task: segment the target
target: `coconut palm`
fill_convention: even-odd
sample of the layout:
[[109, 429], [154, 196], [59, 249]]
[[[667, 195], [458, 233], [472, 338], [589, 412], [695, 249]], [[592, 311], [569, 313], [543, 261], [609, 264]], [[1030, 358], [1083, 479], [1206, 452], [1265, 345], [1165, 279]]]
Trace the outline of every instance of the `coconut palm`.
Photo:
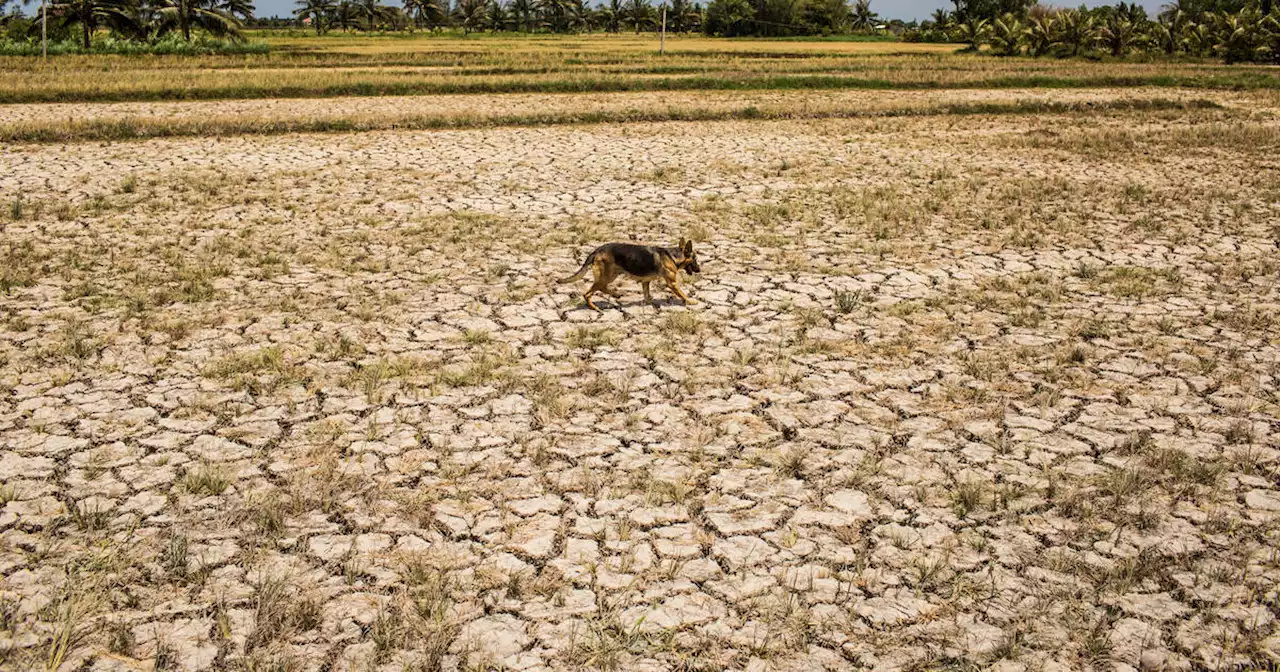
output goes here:
[[373, 31], [379, 21], [389, 18], [390, 12], [390, 8], [379, 1], [381, 0], [359, 0], [359, 8], [361, 12], [367, 19], [367, 27], [369, 31]]
[[228, 37], [239, 40], [241, 24], [233, 15], [214, 7], [212, 0], [161, 0], [156, 13], [156, 35], [163, 35], [175, 31], [180, 32], [185, 41], [190, 41], [192, 30], [198, 28], [218, 37]]
[[1028, 31], [1015, 14], [1007, 13], [997, 19], [992, 25], [990, 42], [996, 54], [1008, 56], [1017, 55], [1021, 52], [1021, 44]]
[[949, 30], [951, 26], [951, 13], [944, 9], [940, 8], [932, 13], [931, 19], [933, 26], [936, 30], [945, 31]]
[[139, 39], [147, 41], [154, 40], [158, 26], [158, 18], [162, 0], [139, 0], [132, 4], [134, 23], [136, 27], [133, 35]]
[[1059, 41], [1070, 49], [1070, 53], [1072, 57], [1078, 56], [1081, 50], [1091, 45], [1096, 39], [1093, 16], [1087, 13], [1076, 10], [1066, 10], [1059, 16]]
[[1133, 24], [1136, 28], [1140, 28], [1148, 22], [1148, 16], [1146, 10], [1137, 2], [1128, 3], [1123, 1], [1116, 4], [1113, 11], [1117, 15]]
[[1133, 22], [1121, 15], [1117, 14], [1112, 16], [1105, 26], [1099, 32], [1100, 41], [1110, 52], [1113, 57], [1123, 57], [1139, 40], [1140, 35], [1137, 27]]
[[856, 0], [851, 11], [851, 24], [854, 29], [859, 30], [866, 30], [873, 27], [877, 18], [876, 13], [871, 10], [871, 0]]
[[607, 32], [614, 33], [620, 32], [621, 26], [624, 19], [624, 9], [622, 0], [610, 0], [608, 6], [603, 6], [599, 9], [598, 13], [600, 24]]
[[86, 51], [90, 49], [92, 35], [98, 28], [103, 27], [129, 34], [136, 34], [139, 28], [133, 17], [128, 0], [62, 0], [54, 3], [49, 10], [64, 27], [80, 26], [82, 35], [82, 45]]
[[449, 15], [439, 0], [415, 0], [411, 15], [416, 23], [432, 30], [446, 23]]
[[401, 4], [404, 14], [408, 17], [410, 21], [408, 25], [411, 34], [418, 23], [419, 6], [422, 0], [402, 0]]
[[574, 32], [584, 31], [589, 29], [592, 18], [592, 10], [587, 5], [585, 0], [568, 0], [565, 6], [565, 26], [567, 30]]
[[310, 18], [317, 34], [327, 31], [328, 17], [338, 8], [333, 0], [297, 0], [298, 7], [294, 13], [299, 18]]
[[987, 19], [971, 16], [958, 25], [957, 34], [960, 41], [967, 44], [966, 51], [977, 52], [990, 36], [990, 25]]
[[1197, 56], [1206, 56], [1213, 50], [1215, 43], [1215, 36], [1211, 25], [1212, 15], [1204, 15], [1210, 21], [1188, 25], [1185, 31], [1184, 43], [1188, 52]]
[[1186, 14], [1179, 10], [1175, 10], [1171, 12], [1165, 12], [1160, 15], [1158, 22], [1151, 24], [1150, 33], [1153, 44], [1160, 48], [1166, 55], [1172, 55], [1184, 49], [1184, 33], [1188, 22]]
[[649, 4], [649, 0], [627, 0], [623, 9], [623, 15], [626, 22], [634, 27], [635, 32], [638, 34], [642, 27], [647, 27], [653, 23], [653, 7]]
[[1026, 30], [1026, 36], [1029, 54], [1034, 57], [1039, 57], [1044, 55], [1054, 48], [1062, 44], [1059, 37], [1059, 23], [1058, 16], [1052, 12], [1029, 17], [1029, 24]]
[[1263, 17], [1255, 10], [1245, 10], [1233, 15], [1228, 14], [1221, 16], [1216, 27], [1218, 39], [1215, 49], [1224, 59], [1227, 64], [1260, 60], [1270, 56], [1271, 49], [1266, 39], [1266, 26], [1263, 22]]
[[487, 4], [486, 15], [486, 24], [489, 30], [500, 31], [507, 29], [508, 15], [505, 5], [499, 0], [492, 0]]
[[532, 18], [534, 14], [534, 7], [531, 0], [511, 0], [510, 8], [510, 12], [517, 25], [517, 29], [532, 32]]
[[696, 29], [700, 19], [700, 13], [695, 11], [689, 0], [672, 0], [668, 16], [668, 28], [674, 32], [680, 33]]
[[566, 5], [569, 0], [535, 0], [534, 8], [542, 24], [550, 28], [552, 32], [558, 32], [562, 29], [565, 22]]
[[1161, 18], [1174, 13], [1180, 14], [1189, 18], [1194, 18], [1199, 16], [1202, 12], [1201, 3], [1197, 0], [1171, 0], [1169, 3], [1164, 5], [1162, 9]]
[[484, 27], [486, 2], [482, 0], [458, 0], [454, 14], [455, 21], [464, 28], [464, 34], [468, 34], [474, 30], [479, 30]]
[[1273, 63], [1280, 64], [1280, 13], [1272, 12], [1266, 12], [1260, 24], [1262, 30], [1264, 31], [1263, 40], [1266, 51]]
[[234, 16], [238, 16], [241, 20], [246, 21], [252, 20], [254, 17], [255, 6], [252, 0], [218, 0], [217, 8], [227, 14]]
[[334, 11], [330, 15], [329, 22], [331, 27], [339, 29], [345, 32], [349, 32], [352, 30], [358, 30], [361, 26], [361, 21], [363, 13], [361, 8], [352, 0], [341, 0]]
[[714, 0], [707, 5], [704, 22], [704, 30], [707, 34], [731, 37], [750, 35], [758, 25], [755, 21], [756, 12], [751, 0]]

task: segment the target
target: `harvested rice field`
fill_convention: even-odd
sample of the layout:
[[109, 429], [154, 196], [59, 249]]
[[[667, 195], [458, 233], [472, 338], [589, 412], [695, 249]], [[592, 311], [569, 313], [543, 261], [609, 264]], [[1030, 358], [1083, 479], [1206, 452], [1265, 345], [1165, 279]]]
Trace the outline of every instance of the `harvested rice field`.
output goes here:
[[[79, 670], [556, 670], [1259, 669], [1280, 663], [1280, 107], [1273, 70], [1213, 66], [1029, 61], [943, 54], [869, 55], [845, 46], [758, 42], [757, 50], [803, 49], [801, 56], [763, 59], [762, 71], [868, 60], [923, 76], [914, 59], [938, 59], [937, 85], [719, 90], [475, 93], [467, 95], [206, 95], [72, 96], [89, 74], [65, 59], [26, 101], [0, 105], [0, 587], [0, 668]], [[655, 283], [653, 307], [630, 280], [586, 309], [580, 284], [560, 284], [598, 244], [614, 240], [670, 245], [691, 238], [703, 272], [683, 277], [688, 307]], [[265, 59], [458, 59], [459, 47], [335, 40], [333, 49], [276, 53]], [[1071, 87], [975, 85], [1016, 68], [1055, 68]], [[538, 60], [576, 52], [568, 41], [528, 40]], [[698, 66], [719, 40], [707, 44], [670, 60]], [[156, 83], [177, 60], [153, 59]], [[1262, 86], [1217, 87], [1247, 75]], [[102, 86], [139, 92], [125, 76]], [[245, 67], [228, 76], [277, 77]]]

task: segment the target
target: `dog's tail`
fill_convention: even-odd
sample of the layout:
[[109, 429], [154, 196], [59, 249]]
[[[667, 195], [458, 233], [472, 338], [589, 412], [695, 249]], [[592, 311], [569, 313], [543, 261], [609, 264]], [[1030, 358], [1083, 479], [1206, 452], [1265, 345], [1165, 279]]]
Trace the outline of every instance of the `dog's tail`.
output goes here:
[[566, 284], [580, 279], [588, 272], [596, 257], [596, 253], [594, 250], [586, 259], [578, 271], [573, 275], [563, 279], [557, 280], [558, 284]]

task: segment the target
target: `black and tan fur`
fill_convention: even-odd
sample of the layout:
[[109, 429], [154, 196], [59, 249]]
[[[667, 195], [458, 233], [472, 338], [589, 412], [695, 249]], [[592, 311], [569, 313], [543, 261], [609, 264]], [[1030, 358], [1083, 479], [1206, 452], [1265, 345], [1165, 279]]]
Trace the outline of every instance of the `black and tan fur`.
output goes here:
[[697, 303], [684, 294], [678, 283], [680, 270], [692, 274], [701, 272], [695, 255], [692, 242], [681, 239], [678, 246], [673, 248], [613, 242], [600, 246], [593, 251], [574, 275], [559, 281], [562, 285], [583, 278], [589, 269], [594, 272], [594, 283], [583, 295], [586, 305], [596, 311], [600, 310], [592, 301], [592, 295], [598, 292], [610, 293], [607, 288], [611, 282], [623, 274], [636, 278], [642, 285], [645, 301], [655, 305], [650, 294], [650, 283], [659, 279], [665, 282], [669, 289], [686, 305]]

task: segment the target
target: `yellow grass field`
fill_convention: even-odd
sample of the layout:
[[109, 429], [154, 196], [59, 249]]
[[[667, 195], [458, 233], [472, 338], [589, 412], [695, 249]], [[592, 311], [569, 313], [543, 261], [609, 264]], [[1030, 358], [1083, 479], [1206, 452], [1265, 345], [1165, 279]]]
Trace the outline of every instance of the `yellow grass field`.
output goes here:
[[[283, 49], [309, 52], [355, 54], [430, 54], [444, 51], [478, 53], [500, 53], [514, 55], [548, 53], [604, 56], [613, 58], [659, 52], [659, 37], [653, 33], [635, 34], [624, 32], [617, 35], [599, 33], [568, 37], [557, 35], [536, 36], [504, 34], [493, 36], [478, 33], [471, 37], [437, 37], [419, 33], [420, 37], [404, 36], [388, 39], [330, 33], [320, 37], [313, 36], [299, 37], [270, 36], [268, 42]], [[764, 53], [788, 55], [876, 55], [899, 54], [944, 54], [956, 52], [958, 45], [871, 41], [735, 39], [669, 34], [666, 39], [665, 49], [673, 55], [744, 54]]]

